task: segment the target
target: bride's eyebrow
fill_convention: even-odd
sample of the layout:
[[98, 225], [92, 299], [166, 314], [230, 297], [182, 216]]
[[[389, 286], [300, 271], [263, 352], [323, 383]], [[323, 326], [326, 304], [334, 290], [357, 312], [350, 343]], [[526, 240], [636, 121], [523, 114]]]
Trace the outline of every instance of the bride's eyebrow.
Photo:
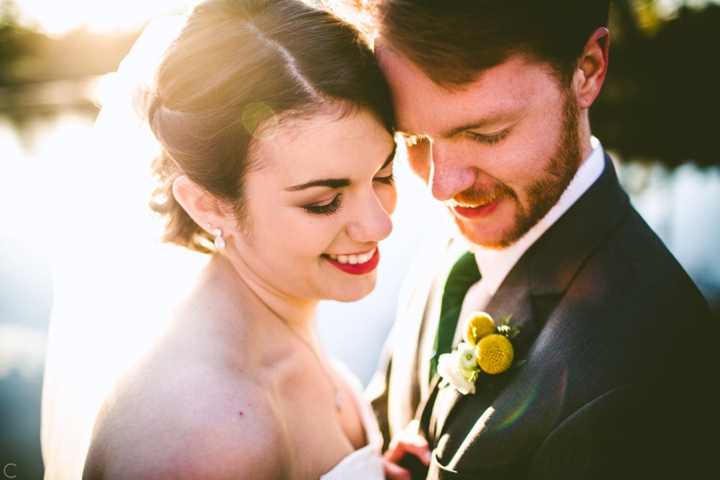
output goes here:
[[331, 178], [329, 179], [321, 179], [315, 180], [302, 184], [286, 188], [287, 191], [298, 191], [310, 188], [319, 186], [323, 187], [327, 187], [335, 189], [350, 186], [350, 179], [335, 179]]
[[[340, 179], [330, 178], [328, 179], [319, 179], [286, 188], [287, 191], [299, 191], [314, 187], [326, 187], [336, 189], [349, 186], [351, 180], [342, 178]], [[394, 159], [397, 147], [396, 143], [392, 151], [382, 166], [379, 170], [386, 168]]]

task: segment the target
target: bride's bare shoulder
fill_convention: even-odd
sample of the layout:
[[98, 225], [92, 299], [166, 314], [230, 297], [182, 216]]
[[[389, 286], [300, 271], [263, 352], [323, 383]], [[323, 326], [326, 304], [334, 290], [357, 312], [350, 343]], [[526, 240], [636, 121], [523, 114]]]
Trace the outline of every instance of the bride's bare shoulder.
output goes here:
[[96, 422], [86, 462], [83, 478], [133, 479], [210, 478], [286, 478], [291, 459], [290, 443], [282, 421], [267, 390], [255, 376], [227, 373], [233, 369], [221, 369], [183, 363], [176, 368], [157, 362], [126, 374], [104, 404]]

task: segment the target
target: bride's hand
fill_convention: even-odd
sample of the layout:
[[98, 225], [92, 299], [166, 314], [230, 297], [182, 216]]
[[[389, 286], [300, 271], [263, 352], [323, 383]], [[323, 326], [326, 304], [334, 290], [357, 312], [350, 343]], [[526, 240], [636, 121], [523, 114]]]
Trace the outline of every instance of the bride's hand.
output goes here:
[[430, 463], [431, 453], [426, 439], [418, 433], [419, 427], [417, 420], [412, 420], [407, 427], [393, 438], [388, 449], [383, 456], [383, 462], [385, 471], [386, 479], [391, 480], [411, 480], [411, 476], [409, 471], [398, 464], [405, 455], [412, 455], [418, 458], [426, 467]]

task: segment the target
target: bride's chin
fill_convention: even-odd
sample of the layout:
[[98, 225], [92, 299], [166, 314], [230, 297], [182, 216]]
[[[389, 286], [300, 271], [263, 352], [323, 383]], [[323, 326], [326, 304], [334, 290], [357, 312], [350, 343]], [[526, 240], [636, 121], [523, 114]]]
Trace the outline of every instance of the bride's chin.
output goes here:
[[[352, 302], [360, 300], [365, 297], [373, 291], [376, 285], [377, 277], [376, 272], [373, 272], [355, 282], [348, 282], [348, 285], [344, 289], [341, 284], [338, 292], [337, 289], [332, 297], [327, 299], [342, 302]], [[349, 283], [354, 283], [354, 285], [350, 285]]]

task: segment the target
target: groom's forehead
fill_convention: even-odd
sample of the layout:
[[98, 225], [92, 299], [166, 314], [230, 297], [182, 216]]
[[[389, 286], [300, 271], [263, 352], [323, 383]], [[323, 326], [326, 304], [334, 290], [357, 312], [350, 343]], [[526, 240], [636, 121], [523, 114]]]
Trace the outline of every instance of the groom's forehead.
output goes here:
[[[433, 79], [432, 74], [413, 62], [410, 57], [398, 49], [384, 44], [378, 44], [375, 49], [376, 57], [385, 76], [392, 86], [397, 85], [440, 93], [444, 95], [450, 95], [479, 89], [493, 84], [492, 77], [504, 77], [503, 82], [514, 84], [519, 79], [526, 82], [532, 74], [542, 73], [555, 76], [554, 67], [548, 62], [540, 60], [537, 56], [520, 52], [510, 54], [501, 62], [484, 69], [475, 70], [470, 74], [471, 78], [464, 83], [439, 82]], [[457, 69], [464, 68], [458, 64]]]
[[501, 121], [503, 116], [517, 111], [527, 105], [538, 88], [549, 86], [546, 71], [540, 64], [531, 62], [521, 55], [513, 56], [504, 63], [478, 74], [478, 78], [467, 84], [450, 88], [438, 85], [404, 56], [391, 49], [379, 48], [378, 58], [390, 84], [396, 110], [399, 130], [412, 135], [433, 134], [437, 136], [452, 136], [457, 128], [467, 125]]

